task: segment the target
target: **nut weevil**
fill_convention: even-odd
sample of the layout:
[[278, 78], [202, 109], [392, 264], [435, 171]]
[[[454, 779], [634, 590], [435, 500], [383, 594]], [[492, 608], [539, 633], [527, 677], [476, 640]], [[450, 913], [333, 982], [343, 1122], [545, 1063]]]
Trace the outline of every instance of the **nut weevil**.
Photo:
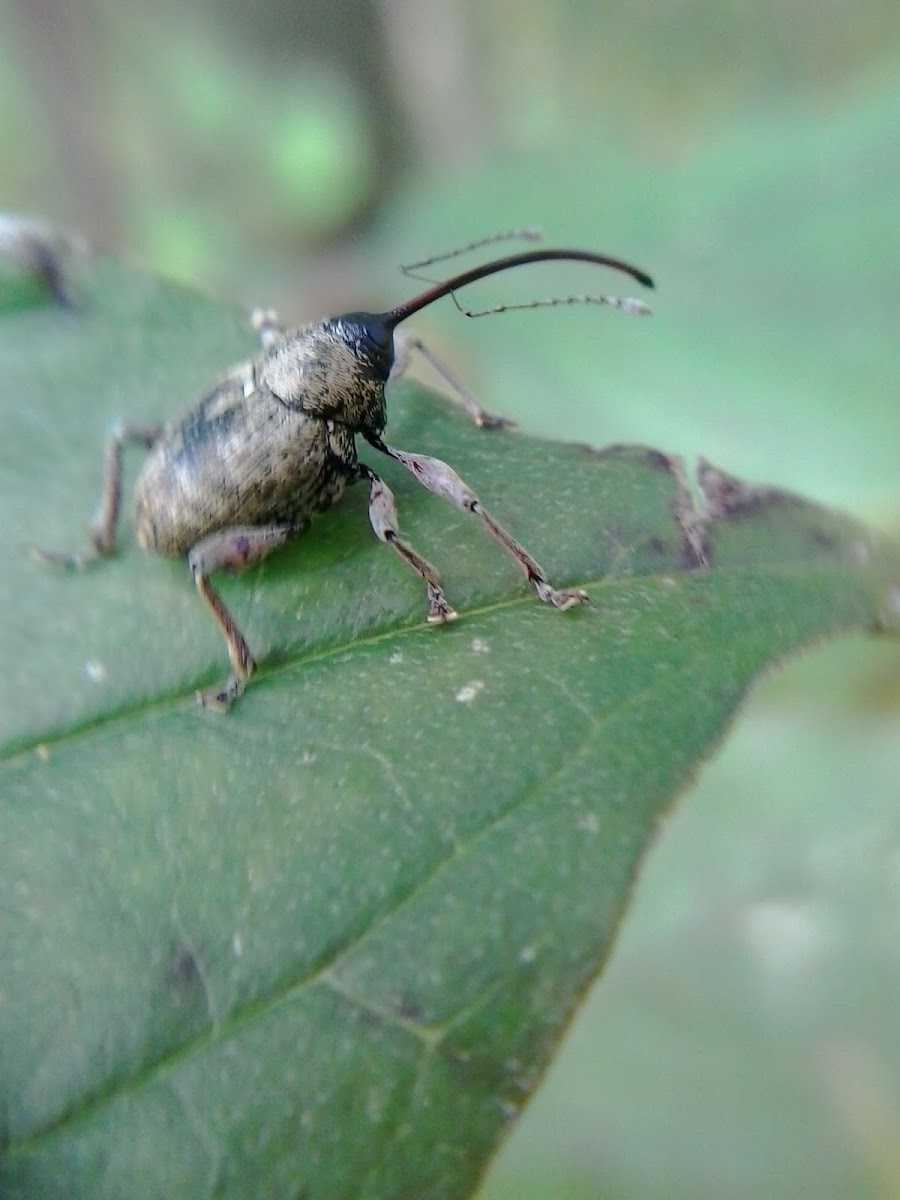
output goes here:
[[[236, 571], [256, 562], [306, 529], [312, 516], [333, 504], [351, 483], [369, 483], [368, 513], [373, 530], [425, 581], [429, 623], [445, 623], [457, 616], [445, 598], [436, 569], [400, 537], [394, 497], [377, 472], [357, 459], [357, 436], [410, 471], [427, 489], [477, 517], [519, 565], [541, 599], [562, 611], [587, 599], [584, 591], [554, 589], [539, 564], [483, 507], [469, 486], [442, 460], [397, 448], [385, 442], [385, 385], [406, 370], [411, 350], [420, 351], [442, 376], [469, 417], [482, 427], [499, 427], [511, 423], [488, 414], [420, 340], [398, 326], [437, 300], [454, 293], [487, 276], [540, 261], [571, 260], [609, 267], [626, 273], [648, 288], [654, 286], [648, 274], [616, 258], [584, 250], [540, 248], [490, 260], [433, 285], [406, 302], [382, 313], [352, 312], [285, 331], [273, 312], [258, 310], [251, 319], [263, 346], [259, 355], [230, 369], [182, 418], [168, 425], [120, 423], [106, 445], [102, 501], [91, 531], [91, 549], [82, 555], [61, 555], [34, 549], [40, 557], [78, 567], [114, 552], [121, 497], [122, 450], [126, 442], [138, 442], [149, 451], [134, 488], [134, 517], [137, 540], [145, 551], [185, 557], [199, 593], [225, 637], [232, 672], [217, 688], [197, 694], [202, 705], [226, 709], [242, 691], [256, 664], [240, 628], [210, 582], [210, 574], [224, 568]], [[489, 312], [562, 303], [602, 303], [634, 314], [650, 311], [640, 301], [612, 296], [581, 296], [494, 307]]]

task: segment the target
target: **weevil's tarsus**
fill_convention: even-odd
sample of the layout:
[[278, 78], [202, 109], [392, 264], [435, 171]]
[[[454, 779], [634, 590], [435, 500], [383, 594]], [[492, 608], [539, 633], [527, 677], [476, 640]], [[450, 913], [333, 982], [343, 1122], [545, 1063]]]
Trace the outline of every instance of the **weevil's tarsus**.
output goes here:
[[63, 552], [47, 550], [33, 543], [27, 543], [24, 548], [33, 558], [43, 563], [69, 570], [83, 570], [100, 561], [103, 556], [95, 549], [89, 548], [79, 552]]
[[541, 600], [563, 610], [587, 600], [587, 594], [580, 589], [559, 591], [551, 585], [544, 571], [529, 553], [483, 508], [475, 494], [448, 464], [429, 456], [410, 453], [388, 445], [381, 438], [366, 434], [367, 440], [378, 450], [399, 462], [427, 489], [460, 509], [476, 516], [518, 564], [534, 587]]
[[462, 408], [476, 426], [487, 429], [513, 428], [516, 423], [502, 416], [490, 413], [484, 409], [451, 368], [441, 359], [411, 330], [399, 327], [394, 334], [394, 362], [389, 380], [395, 380], [405, 374], [409, 367], [412, 353], [419, 353], [447, 386], [446, 396]]

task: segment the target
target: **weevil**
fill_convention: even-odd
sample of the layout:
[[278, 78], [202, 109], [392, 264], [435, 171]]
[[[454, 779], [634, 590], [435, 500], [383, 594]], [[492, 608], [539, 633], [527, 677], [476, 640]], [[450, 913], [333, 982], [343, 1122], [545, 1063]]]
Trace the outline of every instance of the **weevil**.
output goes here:
[[[133, 489], [136, 539], [145, 551], [185, 557], [197, 589], [224, 636], [232, 671], [217, 688], [197, 694], [201, 705], [225, 709], [240, 695], [256, 664], [243, 634], [209, 579], [219, 569], [241, 570], [302, 533], [314, 515], [335, 503], [350, 484], [369, 484], [368, 513], [373, 530], [426, 584], [428, 623], [443, 624], [457, 616], [445, 597], [437, 570], [400, 536], [394, 495], [373, 468], [358, 460], [357, 437], [404, 467], [429, 490], [477, 518], [519, 565], [541, 600], [563, 611], [586, 600], [584, 591], [555, 589], [535, 559], [492, 517], [469, 486], [443, 460], [393, 447], [383, 439], [386, 427], [385, 386], [405, 371], [412, 351], [422, 353], [444, 378], [459, 403], [477, 425], [492, 429], [510, 423], [486, 412], [424, 343], [400, 326], [417, 312], [487, 276], [546, 260], [573, 260], [623, 271], [647, 287], [654, 286], [648, 274], [621, 260], [587, 250], [539, 248], [493, 259], [434, 284], [404, 303], [381, 313], [350, 312], [286, 331], [272, 311], [257, 311], [251, 320], [262, 344], [259, 356], [233, 367], [180, 419], [168, 425], [121, 423], [106, 444], [102, 501], [90, 534], [91, 549], [83, 555], [37, 554], [76, 567], [113, 553], [120, 509], [123, 447], [135, 441], [150, 451]], [[487, 311], [562, 303], [603, 303], [635, 314], [650, 311], [638, 300], [609, 296], [583, 296], [502, 306]]]

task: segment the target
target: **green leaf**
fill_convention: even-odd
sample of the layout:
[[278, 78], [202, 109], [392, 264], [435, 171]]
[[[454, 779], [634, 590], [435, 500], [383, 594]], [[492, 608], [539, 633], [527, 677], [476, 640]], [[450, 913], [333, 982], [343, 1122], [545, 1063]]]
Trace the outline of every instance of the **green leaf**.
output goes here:
[[467, 1195], [536, 1083], [584, 989], [605, 961], [642, 855], [668, 805], [721, 737], [749, 685], [769, 664], [830, 633], [897, 623], [900, 551], [853, 521], [778, 491], [749, 487], [706, 465], [689, 487], [676, 460], [640, 447], [586, 448], [478, 430], [408, 383], [392, 389], [390, 435], [395, 444], [445, 457], [560, 583], [587, 587], [592, 606], [560, 615], [544, 607], [479, 525], [418, 488], [410, 476], [378, 463], [396, 494], [406, 537], [438, 564], [461, 620], [444, 630], [425, 627], [423, 588], [368, 530], [363, 495], [353, 492], [293, 546], [221, 587], [263, 667], [228, 717], [196, 710], [192, 691], [224, 674], [224, 647], [180, 563], [140, 555], [125, 524], [121, 556], [81, 575], [58, 573], [23, 554], [24, 543], [69, 547], [97, 492], [102, 433], [115, 418], [173, 416], [217, 373], [254, 347], [238, 316], [187, 292], [104, 263], [84, 283], [81, 310], [11, 310], [0, 320], [0, 365], [8, 399], [0, 467], [5, 519], [0, 646], [9, 676], [0, 719], [0, 954], [1, 1194], [13, 1197], [459, 1197]]

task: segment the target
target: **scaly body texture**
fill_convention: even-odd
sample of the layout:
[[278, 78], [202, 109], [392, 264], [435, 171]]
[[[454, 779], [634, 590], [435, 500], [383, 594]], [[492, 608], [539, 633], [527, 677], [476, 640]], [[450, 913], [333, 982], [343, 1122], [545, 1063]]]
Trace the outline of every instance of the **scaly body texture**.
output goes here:
[[[340, 498], [357, 467], [354, 431], [346, 424], [308, 412], [304, 395], [320, 396], [314, 380], [299, 376], [289, 404], [269, 387], [267, 376], [281, 377], [280, 355], [269, 352], [226, 377], [175, 425], [166, 428], [154, 443], [135, 486], [135, 524], [138, 541], [147, 550], [181, 555], [208, 535], [235, 525], [300, 524]], [[304, 329], [293, 337], [304, 346], [315, 339]]]

